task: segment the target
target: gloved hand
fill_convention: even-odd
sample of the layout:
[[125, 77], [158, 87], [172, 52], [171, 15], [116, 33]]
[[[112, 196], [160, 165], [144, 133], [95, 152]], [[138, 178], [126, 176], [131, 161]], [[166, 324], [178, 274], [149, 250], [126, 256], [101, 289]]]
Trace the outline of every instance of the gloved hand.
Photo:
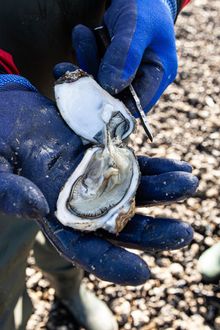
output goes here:
[[[54, 103], [41, 95], [26, 79], [13, 75], [0, 75], [0, 82], [0, 213], [15, 215], [36, 219], [40, 227], [48, 238], [60, 253], [71, 262], [96, 275], [101, 279], [125, 285], [137, 285], [146, 281], [150, 275], [147, 265], [141, 258], [117, 245], [132, 247], [142, 250], [151, 250], [155, 251], [181, 248], [190, 242], [192, 238], [192, 230], [190, 226], [180, 221], [169, 219], [155, 219], [148, 217], [136, 215], [120, 235], [116, 236], [100, 231], [96, 233], [84, 233], [65, 227], [55, 218], [54, 213], [59, 192], [68, 178], [82, 159], [86, 147], [82, 145], [81, 141], [61, 118]], [[170, 160], [141, 157], [139, 159], [142, 177], [137, 196], [137, 205], [154, 205], [181, 200], [193, 194], [198, 184], [198, 179], [191, 174], [191, 168], [187, 163]], [[59, 67], [54, 71], [62, 73]]]
[[[116, 94], [120, 92], [132, 82], [135, 89], [141, 101], [142, 106], [147, 113], [157, 101], [166, 88], [175, 78], [177, 71], [177, 58], [175, 42], [174, 23], [177, 13], [177, 5], [176, 0], [112, 0], [110, 6], [107, 10], [104, 17], [104, 22], [107, 28], [111, 38], [111, 43], [102, 59], [99, 58], [95, 37], [91, 30], [82, 25], [76, 26], [73, 31], [73, 44], [80, 67], [92, 74], [105, 89], [112, 94]], [[131, 100], [127, 105], [132, 113], [135, 114], [135, 106]]]

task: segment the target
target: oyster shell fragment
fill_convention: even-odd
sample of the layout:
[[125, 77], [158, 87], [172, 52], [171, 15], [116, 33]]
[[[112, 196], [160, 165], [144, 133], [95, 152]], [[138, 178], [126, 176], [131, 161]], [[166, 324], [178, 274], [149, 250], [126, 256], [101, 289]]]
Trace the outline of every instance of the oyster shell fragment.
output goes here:
[[60, 193], [57, 202], [57, 207], [56, 216], [60, 222], [67, 226], [80, 230], [87, 231], [92, 231], [102, 228], [116, 234], [121, 231], [129, 220], [135, 214], [135, 196], [139, 181], [140, 172], [138, 164], [133, 151], [122, 141], [129, 136], [135, 127], [134, 120], [123, 103], [114, 98], [105, 91], [90, 77], [81, 70], [77, 70], [77, 72], [67, 73], [59, 79], [55, 87], [55, 94], [58, 107], [62, 116], [69, 126], [79, 135], [84, 139], [94, 143], [94, 146], [88, 149], [79, 165], [67, 181]]

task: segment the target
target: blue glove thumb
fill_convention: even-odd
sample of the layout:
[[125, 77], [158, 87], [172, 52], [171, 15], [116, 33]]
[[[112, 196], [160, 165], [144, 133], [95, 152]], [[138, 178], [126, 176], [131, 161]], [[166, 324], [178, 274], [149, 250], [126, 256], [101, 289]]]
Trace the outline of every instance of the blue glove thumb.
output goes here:
[[49, 213], [49, 207], [47, 202], [43, 194], [37, 186], [29, 180], [21, 176], [9, 173], [0, 173], [0, 213], [11, 215], [21, 216], [27, 218], [32, 218], [34, 219], [45, 216]]
[[[37, 218], [45, 216], [49, 213], [49, 206], [43, 194], [37, 186], [27, 178], [17, 175], [18, 169], [18, 162], [16, 154], [0, 139], [0, 213], [11, 215], [22, 216], [26, 218]], [[31, 93], [36, 93], [37, 91], [27, 79], [17, 75], [2, 74], [0, 77], [0, 93], [5, 92], [10, 98], [10, 91], [16, 90], [17, 91]], [[5, 119], [6, 128], [10, 127], [14, 113], [11, 113], [9, 117], [11, 121]], [[2, 109], [2, 118], [4, 118], [4, 109]], [[6, 134], [4, 130], [0, 133]], [[8, 155], [6, 159], [3, 155]], [[8, 159], [12, 160], [9, 164]]]
[[87, 27], [83, 25], [77, 25], [73, 30], [72, 35], [72, 39], [73, 47], [75, 51], [77, 60], [79, 67], [90, 74], [92, 74], [94, 78], [97, 78], [98, 70], [99, 70], [100, 58], [99, 58], [97, 46], [95, 36], [93, 32]]

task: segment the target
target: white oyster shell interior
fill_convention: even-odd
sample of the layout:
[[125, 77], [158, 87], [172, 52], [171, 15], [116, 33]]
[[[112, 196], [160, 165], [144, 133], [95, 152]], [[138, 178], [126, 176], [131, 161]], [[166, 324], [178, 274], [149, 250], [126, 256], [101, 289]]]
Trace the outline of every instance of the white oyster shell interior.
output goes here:
[[113, 97], [102, 88], [98, 84], [91, 76], [86, 76], [72, 82], [57, 83], [55, 86], [55, 94], [56, 102], [62, 117], [74, 132], [86, 140], [96, 143], [102, 142], [103, 134], [103, 120], [102, 115], [106, 108], [107, 107], [113, 122], [112, 125], [117, 132], [113, 134], [118, 136], [121, 135], [122, 140], [128, 137], [134, 129], [135, 124], [134, 120], [128, 110], [122, 102]]
[[83, 159], [65, 185], [59, 196], [57, 203], [58, 207], [56, 213], [57, 218], [65, 225], [77, 229], [90, 231], [102, 228], [114, 233], [116, 232], [117, 225], [116, 222], [119, 215], [128, 213], [131, 207], [139, 178], [139, 168], [133, 152], [127, 148], [114, 147], [113, 157], [107, 154], [108, 150], [99, 147], [95, 147], [88, 149]]

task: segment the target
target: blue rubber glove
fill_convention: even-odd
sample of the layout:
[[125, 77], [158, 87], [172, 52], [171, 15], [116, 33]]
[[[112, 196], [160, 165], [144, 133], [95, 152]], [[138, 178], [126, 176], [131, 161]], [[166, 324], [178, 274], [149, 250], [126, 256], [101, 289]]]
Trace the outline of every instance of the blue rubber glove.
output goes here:
[[[55, 218], [54, 213], [59, 192], [64, 184], [81, 160], [86, 148], [78, 137], [66, 124], [62, 119], [54, 103], [41, 95], [27, 80], [19, 76], [7, 75], [1, 75], [0, 81], [0, 212], [35, 219], [45, 234], [59, 252], [71, 262], [105, 280], [124, 285], [137, 285], [145, 282], [150, 276], [149, 270], [145, 262], [138, 256], [125, 250], [122, 246], [134, 247], [141, 250], [163, 250], [180, 248], [188, 244], [192, 238], [192, 230], [190, 226], [180, 221], [169, 219], [157, 219], [136, 215], [119, 236], [111, 235], [103, 231], [91, 233], [83, 233], [64, 226]], [[191, 168], [186, 162], [141, 157], [139, 161], [141, 170], [143, 174], [138, 191], [137, 205], [154, 205], [173, 202], [184, 199], [194, 193], [198, 184], [198, 179], [191, 174]], [[61, 65], [55, 68], [56, 76], [66, 71], [66, 65]], [[74, 69], [69, 65], [68, 69]]]
[[[157, 101], [167, 87], [175, 78], [177, 71], [177, 58], [175, 42], [174, 23], [177, 13], [177, 7], [176, 0], [112, 0], [110, 6], [106, 12], [104, 18], [104, 22], [107, 28], [111, 38], [111, 43], [102, 59], [99, 58], [95, 37], [90, 29], [82, 25], [76, 26], [73, 31], [73, 46], [75, 50], [79, 66], [95, 76], [99, 83], [108, 91], [113, 94], [119, 93], [132, 82], [135, 89], [141, 101], [142, 106], [147, 113]], [[128, 106], [133, 114], [135, 114], [135, 107], [132, 100], [128, 100]]]

